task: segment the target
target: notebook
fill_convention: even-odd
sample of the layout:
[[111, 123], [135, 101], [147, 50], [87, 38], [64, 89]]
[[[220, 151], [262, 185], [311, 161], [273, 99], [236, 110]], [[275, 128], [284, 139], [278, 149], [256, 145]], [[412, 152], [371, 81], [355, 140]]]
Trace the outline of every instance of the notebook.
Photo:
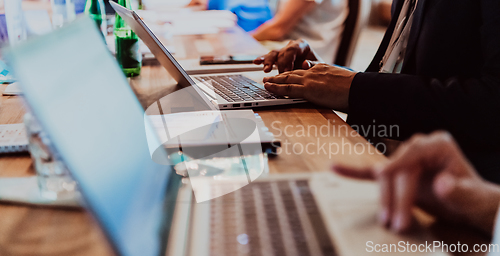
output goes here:
[[2, 94], [4, 96], [13, 96], [22, 95], [22, 92], [20, 88], [19, 87], [17, 82], [15, 82], [10, 84], [5, 88], [5, 89]]
[[25, 127], [23, 123], [13, 124], [0, 125], [0, 153], [11, 153], [24, 152], [28, 152], [28, 139], [26, 133]]

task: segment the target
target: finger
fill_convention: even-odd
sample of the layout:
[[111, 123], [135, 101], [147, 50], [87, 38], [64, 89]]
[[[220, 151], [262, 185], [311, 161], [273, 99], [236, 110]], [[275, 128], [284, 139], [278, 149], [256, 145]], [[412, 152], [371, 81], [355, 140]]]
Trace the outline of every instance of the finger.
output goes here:
[[[471, 179], [458, 177], [452, 174], [451, 170], [440, 173], [436, 176], [432, 185], [432, 189], [434, 193], [440, 199], [440, 201], [445, 203], [447, 207], [459, 212], [464, 212], [478, 210], [471, 208], [471, 202], [480, 202], [485, 204], [484, 198], [489, 196], [484, 197], [480, 192], [487, 188], [488, 184], [478, 187], [478, 183]], [[496, 200], [494, 198], [492, 203], [497, 204]]]
[[462, 192], [465, 190], [458, 190], [458, 182], [454, 176], [447, 172], [443, 172], [438, 174], [434, 180], [432, 188], [438, 198], [442, 199], [442, 201], [457, 201], [462, 200], [468, 196]]
[[303, 84], [303, 76], [298, 75], [293, 73], [287, 72], [271, 77], [267, 77], [262, 81], [266, 82], [282, 84]]
[[391, 222], [392, 215], [393, 209], [393, 199], [394, 195], [393, 193], [394, 189], [393, 188], [394, 182], [392, 173], [388, 173], [380, 172], [377, 177], [378, 182], [380, 186], [380, 203], [381, 207], [379, 219], [383, 226], [389, 227]]
[[413, 219], [412, 210], [415, 204], [420, 178], [420, 169], [408, 169], [406, 170], [401, 170], [395, 174], [394, 183], [394, 191], [392, 205], [393, 209], [392, 212], [391, 223], [391, 227], [394, 231], [398, 232], [402, 232], [406, 231], [410, 228]]
[[[496, 184], [488, 183], [476, 178], [464, 177], [456, 176], [453, 172], [454, 167], [450, 167], [449, 169], [437, 175], [436, 176], [432, 185], [432, 190], [438, 199], [442, 204], [438, 208], [437, 216], [442, 216], [448, 220], [457, 222], [466, 220], [470, 225], [475, 226], [490, 234], [494, 225], [496, 216], [498, 211], [498, 197], [496, 196], [498, 189]], [[453, 211], [456, 214], [448, 214]]]
[[321, 63], [317, 61], [305, 60], [302, 64], [302, 68], [305, 70], [307, 70], [311, 68], [315, 65]]
[[266, 77], [262, 80], [265, 81], [263, 82], [270, 81], [269, 79], [274, 79], [275, 77], [282, 78], [288, 75], [299, 76], [305, 76], [307, 72], [306, 70], [293, 70], [295, 71], [290, 71], [278, 74], [278, 75], [270, 77]]
[[267, 73], [269, 73], [272, 69], [273, 65], [276, 63], [278, 56], [278, 52], [276, 51], [271, 51], [271, 52], [264, 56], [264, 58], [263, 62], [264, 66], [263, 71]]
[[430, 136], [425, 136], [419, 135], [415, 136], [408, 142], [401, 146], [393, 155], [390, 162], [386, 168], [386, 172], [393, 172], [402, 169], [406, 169], [425, 166], [427, 170], [433, 170], [435, 171], [443, 167], [446, 162], [450, 159], [455, 159], [459, 153], [458, 149], [450, 135], [446, 133], [437, 133]]
[[281, 73], [293, 70], [294, 66], [295, 58], [296, 60], [297, 50], [294, 48], [287, 48], [279, 52], [277, 61], [278, 69], [279, 73]]
[[287, 96], [291, 98], [303, 98], [304, 96], [304, 86], [299, 84], [282, 84], [270, 83], [268, 82], [264, 84], [266, 90], [267, 90], [277, 95], [282, 96]]
[[263, 63], [265, 58], [265, 55], [261, 56], [260, 56], [253, 60], [253, 63], [257, 65], [259, 65]]
[[334, 172], [340, 175], [348, 177], [357, 179], [370, 180], [374, 180], [376, 177], [374, 173], [372, 168], [368, 168], [360, 169], [349, 167], [338, 165], [334, 165], [331, 167]]

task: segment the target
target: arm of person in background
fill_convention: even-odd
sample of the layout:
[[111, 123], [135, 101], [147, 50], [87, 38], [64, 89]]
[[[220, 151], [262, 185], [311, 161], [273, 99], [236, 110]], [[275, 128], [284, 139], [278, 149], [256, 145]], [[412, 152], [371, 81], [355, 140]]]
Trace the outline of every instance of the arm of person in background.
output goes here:
[[397, 150], [390, 159], [388, 163], [371, 168], [359, 170], [341, 166], [334, 166], [333, 170], [337, 173], [353, 178], [377, 180], [380, 185], [381, 201], [380, 221], [386, 226], [397, 232], [407, 231], [411, 226], [413, 220], [412, 209], [417, 206], [443, 220], [470, 225], [490, 234], [492, 233], [500, 201], [500, 186], [483, 180], [465, 158], [450, 134], [443, 132], [436, 132], [429, 136], [416, 135]]
[[191, 0], [189, 4], [185, 7], [200, 9], [198, 10], [206, 10], [208, 7], [208, 0]]
[[283, 40], [288, 33], [293, 29], [301, 18], [315, 7], [316, 4], [315, 1], [309, 0], [288, 0], [284, 6], [280, 8], [274, 17], [270, 20], [266, 22], [250, 33], [256, 40], [261, 41], [268, 40], [275, 41], [279, 41]]

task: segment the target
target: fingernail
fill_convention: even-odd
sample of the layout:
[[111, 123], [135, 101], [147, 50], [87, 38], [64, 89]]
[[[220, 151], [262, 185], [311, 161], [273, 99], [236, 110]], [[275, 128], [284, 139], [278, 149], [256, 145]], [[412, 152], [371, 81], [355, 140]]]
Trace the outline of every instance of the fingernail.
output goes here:
[[396, 232], [400, 232], [404, 230], [405, 228], [404, 224], [405, 226], [403, 215], [399, 214], [395, 215], [397, 216], [394, 216], [392, 224], [391, 229]]
[[389, 214], [387, 209], [382, 209], [379, 215], [379, 221], [385, 226], [387, 226], [389, 221], [389, 216], [388, 216]]
[[264, 69], [267, 70], [268, 69], [270, 65], [266, 64], [265, 66], [264, 64]]
[[312, 66], [310, 62], [310, 61], [307, 60], [305, 61], [306, 65], [307, 69], [308, 69]]

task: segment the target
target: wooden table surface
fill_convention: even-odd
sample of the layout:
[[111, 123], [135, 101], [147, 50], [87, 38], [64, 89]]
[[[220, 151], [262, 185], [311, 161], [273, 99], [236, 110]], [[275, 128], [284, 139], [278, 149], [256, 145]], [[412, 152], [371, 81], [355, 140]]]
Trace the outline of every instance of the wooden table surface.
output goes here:
[[[330, 110], [307, 104], [290, 106], [256, 109], [272, 132], [282, 141], [283, 146], [278, 156], [269, 159], [270, 173], [291, 173], [327, 171], [332, 163], [341, 163], [354, 166], [367, 166], [386, 159], [363, 138], [351, 129], [346, 123]], [[82, 210], [73, 210], [55, 209], [8, 204], [0, 204], [0, 255], [108, 255], [113, 254], [102, 233], [89, 214]], [[183, 44], [184, 53], [175, 53], [181, 58], [196, 58], [199, 54], [193, 44], [193, 38], [210, 41], [216, 54], [261, 53], [266, 50], [259, 47], [256, 42], [237, 29], [223, 32], [219, 35], [174, 37], [174, 44]], [[130, 83], [145, 109], [156, 100], [176, 89], [175, 83], [162, 66], [152, 63], [143, 67], [141, 76], [131, 79]], [[0, 177], [23, 177], [35, 175], [29, 155], [0, 155]], [[0, 124], [20, 123], [25, 112], [21, 96], [0, 96]], [[445, 238], [452, 241], [458, 240], [462, 241], [466, 240], [487, 242], [487, 238], [483, 238], [470, 231], [458, 232], [449, 228], [436, 228], [434, 232], [441, 239]], [[261, 79], [264, 75], [261, 71], [248, 74], [256, 79]], [[321, 127], [329, 127], [328, 135], [325, 128], [321, 134]], [[7, 85], [0, 85], [0, 91], [4, 90]]]

